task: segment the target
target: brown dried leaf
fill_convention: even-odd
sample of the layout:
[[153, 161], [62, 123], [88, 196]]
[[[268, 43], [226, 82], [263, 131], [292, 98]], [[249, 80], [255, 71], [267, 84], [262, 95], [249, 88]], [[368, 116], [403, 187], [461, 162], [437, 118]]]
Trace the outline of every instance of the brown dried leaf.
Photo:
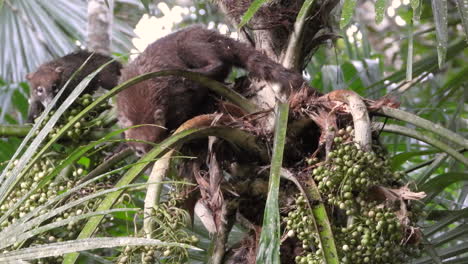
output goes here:
[[371, 191], [376, 197], [379, 200], [395, 201], [400, 200], [418, 200], [422, 199], [426, 196], [425, 192], [412, 192], [407, 185], [403, 186], [398, 189], [392, 189], [381, 186], [376, 186], [371, 189]]
[[366, 100], [366, 104], [368, 105], [368, 109], [371, 111], [375, 111], [378, 110], [384, 106], [390, 107], [393, 108], [399, 108], [400, 104], [395, 97], [394, 97], [385, 96], [375, 101], [371, 100]]
[[422, 235], [423, 236], [421, 229], [417, 227], [410, 226], [406, 228], [406, 239], [405, 244], [419, 244], [422, 239]]
[[293, 91], [289, 99], [290, 108], [294, 111], [298, 111], [302, 108], [309, 103], [310, 96], [308, 91], [309, 89], [308, 87], [304, 87], [297, 91]]
[[226, 114], [230, 116], [233, 120], [237, 118], [241, 118], [247, 115], [248, 113], [246, 112], [241, 108], [231, 103], [223, 101], [220, 101], [218, 107], [221, 112]]
[[426, 197], [426, 193], [424, 192], [414, 192], [409, 189], [407, 185], [403, 186], [398, 189], [390, 189], [393, 191], [400, 197], [404, 200], [420, 200]]

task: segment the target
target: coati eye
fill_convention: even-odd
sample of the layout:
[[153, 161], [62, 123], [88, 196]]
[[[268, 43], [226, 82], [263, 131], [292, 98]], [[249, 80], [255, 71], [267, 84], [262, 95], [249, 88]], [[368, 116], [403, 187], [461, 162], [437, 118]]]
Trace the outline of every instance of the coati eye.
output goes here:
[[142, 150], [138, 148], [134, 150], [136, 151], [135, 152], [136, 156], [141, 157], [146, 153]]
[[36, 90], [37, 95], [40, 96], [44, 93], [44, 88], [42, 86], [38, 86]]
[[52, 88], [55, 94], [57, 94], [59, 90], [58, 87], [58, 86], [56, 83], [52, 85]]

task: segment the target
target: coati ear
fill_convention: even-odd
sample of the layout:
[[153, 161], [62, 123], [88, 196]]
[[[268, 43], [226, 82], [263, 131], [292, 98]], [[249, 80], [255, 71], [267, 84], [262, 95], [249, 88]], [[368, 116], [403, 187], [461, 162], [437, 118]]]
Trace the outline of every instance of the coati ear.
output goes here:
[[30, 73], [26, 74], [26, 78], [29, 82], [33, 77], [33, 73]]
[[64, 71], [64, 67], [60, 66], [59, 66], [55, 68], [55, 72], [60, 73], [62, 73]]
[[153, 116], [154, 118], [154, 124], [164, 127], [166, 122], [164, 114], [164, 111], [161, 109], [156, 109]]

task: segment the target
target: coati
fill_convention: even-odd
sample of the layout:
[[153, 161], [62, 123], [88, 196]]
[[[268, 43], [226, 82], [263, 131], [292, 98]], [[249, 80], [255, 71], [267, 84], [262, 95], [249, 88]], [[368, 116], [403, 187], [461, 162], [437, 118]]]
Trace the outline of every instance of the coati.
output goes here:
[[[288, 70], [270, 59], [265, 55], [246, 44], [242, 43], [201, 26], [191, 26], [166, 36], [149, 45], [137, 58], [122, 69], [121, 83], [139, 75], [146, 73], [164, 70], [187, 70], [200, 73], [221, 82], [225, 79], [230, 72], [232, 66], [240, 67], [246, 69], [252, 77], [268, 81], [278, 82], [284, 87], [290, 89], [298, 89], [303, 85], [304, 81], [301, 74]], [[154, 124], [159, 126], [143, 126], [126, 130], [125, 138], [154, 142], [158, 142], [165, 138], [166, 132], [176, 128], [185, 121], [200, 113], [205, 104], [208, 92], [207, 88], [185, 78], [174, 76], [155, 78], [136, 84], [121, 92], [117, 96], [117, 108], [119, 122], [123, 128], [143, 124]], [[142, 155], [151, 149], [151, 145], [140, 142], [129, 142], [130, 146], [135, 150], [137, 155]]]
[[[31, 89], [30, 96], [30, 104], [28, 116], [28, 122], [32, 122], [52, 100], [58, 92], [87, 59], [92, 55], [90, 59], [83, 68], [70, 82], [57, 104], [58, 106], [85, 77], [112, 59], [111, 57], [83, 50], [80, 50], [40, 65], [35, 72], [27, 74], [26, 77], [30, 84]], [[98, 75], [88, 84], [83, 93], [91, 93], [101, 86], [106, 89], [110, 89], [117, 85], [122, 66], [118, 61], [113, 61], [98, 73]]]

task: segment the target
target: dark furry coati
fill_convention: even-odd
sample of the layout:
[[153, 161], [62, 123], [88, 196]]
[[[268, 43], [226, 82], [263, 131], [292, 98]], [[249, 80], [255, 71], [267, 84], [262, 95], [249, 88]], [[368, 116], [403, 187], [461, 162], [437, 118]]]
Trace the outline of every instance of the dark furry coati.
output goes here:
[[[132, 78], [145, 73], [172, 69], [187, 70], [200, 73], [221, 82], [225, 79], [230, 72], [233, 65], [248, 70], [251, 76], [263, 80], [277, 82], [289, 89], [299, 89], [304, 83], [301, 74], [286, 69], [260, 52], [245, 44], [200, 26], [192, 26], [171, 34], [154, 42], [132, 62], [123, 68], [120, 82], [124, 82]], [[125, 135], [126, 139], [134, 139], [155, 142], [162, 140], [167, 132], [177, 127], [182, 123], [200, 112], [206, 101], [208, 89], [194, 82], [184, 78], [175, 76], [160, 77], [141, 82], [117, 94], [117, 105], [119, 122], [124, 127], [142, 124], [155, 124], [160, 126], [144, 126], [126, 130]], [[140, 154], [147, 152], [152, 146], [138, 142], [131, 142], [130, 145]]]
[[[65, 84], [70, 78], [74, 72], [78, 70], [81, 65], [92, 55], [92, 56], [81, 71], [77, 73], [73, 80], [72, 79], [56, 105], [60, 104], [83, 79], [104, 64], [111, 60], [111, 57], [95, 53], [94, 54], [88, 51], [80, 50], [43, 64], [33, 73], [29, 73], [26, 77], [30, 84], [31, 89], [30, 100], [30, 105], [28, 117], [28, 121], [31, 122], [43, 111], [44, 107], [50, 103], [57, 93]], [[99, 73], [88, 85], [85, 89], [83, 93], [91, 93], [101, 86], [106, 89], [110, 89], [117, 85], [120, 74], [121, 64], [115, 61], [103, 68]]]

